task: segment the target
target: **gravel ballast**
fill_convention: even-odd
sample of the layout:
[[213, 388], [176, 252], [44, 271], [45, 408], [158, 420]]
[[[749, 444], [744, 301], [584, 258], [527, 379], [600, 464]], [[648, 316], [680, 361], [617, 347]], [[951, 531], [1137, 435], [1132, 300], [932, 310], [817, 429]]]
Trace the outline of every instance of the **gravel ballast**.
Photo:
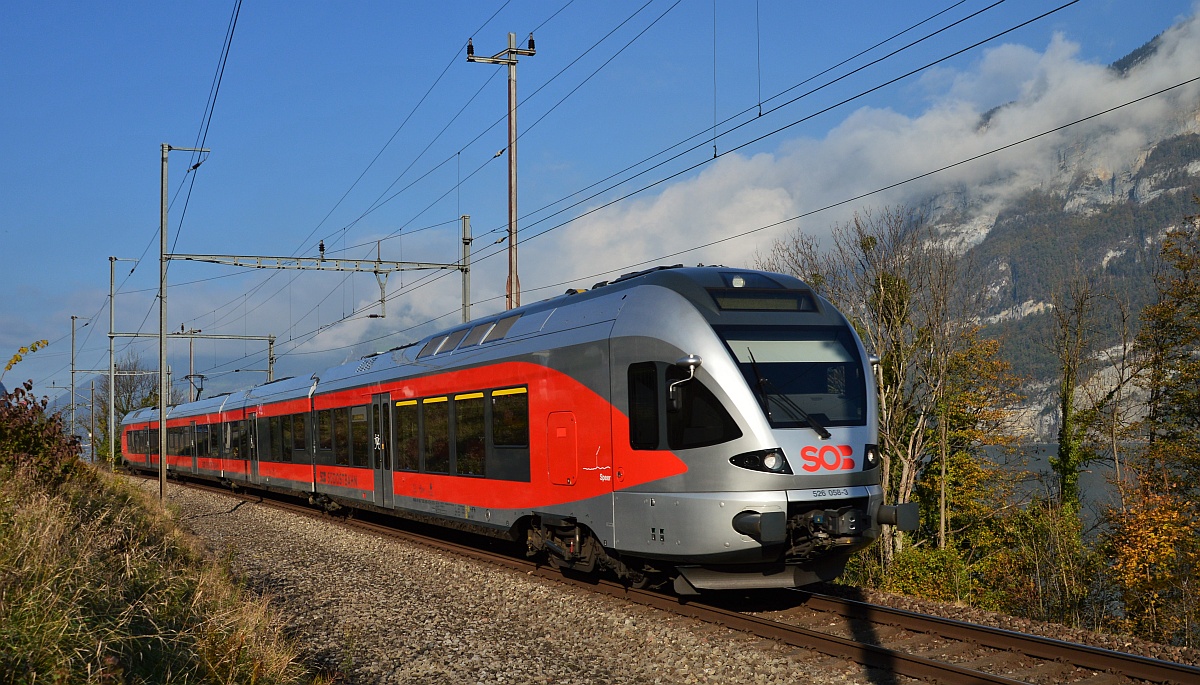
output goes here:
[[231, 562], [251, 587], [267, 594], [288, 618], [290, 632], [297, 638], [314, 668], [347, 683], [812, 683], [873, 683], [868, 670], [855, 664], [609, 598], [584, 594], [556, 583], [407, 542], [383, 539], [326, 522], [169, 484], [168, 501], [178, 509], [181, 523]]

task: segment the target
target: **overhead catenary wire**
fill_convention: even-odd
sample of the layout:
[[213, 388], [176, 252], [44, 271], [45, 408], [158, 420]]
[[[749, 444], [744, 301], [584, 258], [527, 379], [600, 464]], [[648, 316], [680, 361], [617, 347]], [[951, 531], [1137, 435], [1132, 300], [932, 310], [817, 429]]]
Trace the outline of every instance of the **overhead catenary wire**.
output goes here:
[[[529, 236], [529, 239], [536, 238], [536, 236], [541, 235], [541, 233], [535, 235]], [[778, 133], [778, 129], [772, 133], [768, 133], [768, 137], [771, 134]], [[631, 197], [631, 193], [630, 196], [623, 196], [626, 198]], [[853, 202], [853, 200], [847, 200], [847, 202]], [[655, 258], [658, 259], [667, 258], [665, 257]], [[698, 246], [694, 248], [701, 248]], [[557, 226], [553, 228], [558, 228]], [[761, 95], [760, 98], [761, 101]], [[562, 226], [562, 224], [559, 225]], [[352, 314], [353, 317], [353, 311]], [[533, 227], [528, 227], [531, 228]]]
[[[298, 254], [346, 198], [378, 160], [395, 139], [425, 101], [441, 81], [449, 69], [456, 61], [462, 50], [460, 45], [437, 78], [409, 113], [399, 127], [395, 130], [390, 138], [385, 143], [351, 185], [320, 222], [316, 225], [302, 241], [292, 254]], [[509, 4], [510, 0], [497, 8], [475, 31], [481, 31]], [[573, 0], [564, 5], [539, 24], [538, 28], [542, 27], [559, 15], [565, 9], [572, 4]], [[268, 302], [279, 294], [294, 282], [298, 275], [291, 275], [286, 284], [266, 298]], [[273, 273], [250, 290], [248, 294], [256, 293], [275, 277], [278, 273]], [[216, 311], [232, 306], [243, 299], [241, 297], [218, 307]], [[348, 226], [337, 230], [327, 238], [342, 233], [349, 227]], [[362, 218], [361, 216], [349, 225], [352, 225]], [[488, 82], [493, 77], [489, 75]]]
[[[960, 5], [967, 0], [960, 0], [952, 5], [939, 11], [871, 46], [815, 74], [769, 98], [765, 102], [769, 102], [846, 64], [895, 39], [917, 28]], [[539, 213], [580, 194], [620, 176], [674, 149], [708, 133], [710, 129], [706, 128], [686, 138], [614, 173], [564, 197], [549, 203], [531, 211], [521, 217], [523, 222]], [[854, 74], [910, 48], [1005, 2], [1005, 0], [999, 0], [980, 10], [958, 20], [938, 30], [908, 44], [876, 60], [855, 69], [836, 80], [825, 84], [766, 112], [768, 114], [775, 112], [785, 106], [810, 95], [842, 79]], [[619, 183], [616, 183], [582, 199], [558, 211], [531, 224], [526, 223], [523, 230], [530, 228], [558, 214], [582, 204], [619, 186], [638, 176], [633, 176]], [[726, 124], [753, 110], [753, 105], [723, 120], [718, 124]], [[667, 159], [663, 163], [669, 162], [712, 141], [702, 140], [699, 144], [687, 149], [682, 153]], [[478, 237], [506, 230], [506, 225], [501, 225], [481, 233]], [[721, 135], [727, 135], [741, 126], [730, 129]], [[533, 128], [532, 124], [520, 135], [523, 135]], [[550, 112], [548, 112], [533, 123], [535, 125]], [[663, 165], [660, 163], [649, 170]], [[761, 103], [758, 103], [761, 117]], [[676, 7], [672, 5], [667, 11]]]
[[[416, 283], [415, 282], [416, 286], [419, 286], [420, 282]], [[628, 197], [627, 195], [626, 197]], [[244, 301], [243, 299], [242, 301]], [[353, 314], [352, 315], [353, 317]]]
[[[530, 287], [529, 292], [561, 287], [584, 280], [588, 280], [675, 258], [685, 254], [781, 226], [882, 193], [1054, 134], [1183, 87], [1200, 82], [1200, 75], [1080, 118], [999, 146], [986, 151], [831, 203], [767, 224], [742, 231], [702, 243], [690, 245], [683, 249], [660, 255], [640, 261], [546, 285]], [[362, 344], [381, 341], [395, 335], [416, 329], [457, 313], [459, 309], [452, 309], [441, 315], [404, 329], [352, 344], [298, 353], [288, 352], [280, 354], [312, 354], [325, 353], [342, 349], [349, 349]], [[503, 294], [473, 302], [479, 304], [502, 299]]]
[[[555, 13], [556, 14], [551, 16], [551, 19], [558, 14], [558, 13], [563, 11], [566, 7], [570, 5], [570, 3], [567, 3], [567, 5], [565, 5], [561, 8]], [[239, 301], [245, 302], [245, 299], [243, 298], [239, 298]], [[217, 277], [215, 278], [219, 278], [221, 277]], [[210, 279], [206, 279], [204, 280], [208, 280]], [[671, 6], [674, 7], [674, 5]], [[549, 20], [550, 19], [546, 20], [549, 21]], [[545, 23], [544, 21], [543, 24]], [[541, 26], [540, 24], [539, 27]], [[543, 117], [545, 116], [544, 114]], [[457, 153], [456, 156], [457, 158]], [[943, 11], [945, 11], [944, 9]], [[595, 73], [594, 71], [593, 73]]]
[[[547, 116], [636, 41], [683, 1], [677, 0], [673, 4], [606, 60], [570, 91], [524, 129], [518, 136], [518, 140], [536, 127]], [[526, 103], [630, 21], [654, 1], [649, 0], [584, 51], [531, 93], [520, 100], [518, 106]], [[465, 178], [460, 178], [455, 186], [432, 201], [419, 213], [408, 221], [414, 220], [426, 211], [446, 197], [449, 192], [456, 190], [495, 160], [499, 153], [490, 156]], [[506, 120], [506, 116], [502, 116], [480, 132], [452, 156], [458, 156], [466, 148], [471, 146], [498, 125]], [[412, 183], [380, 202], [375, 203], [362, 215], [354, 220], [356, 222], [390, 202], [415, 184]], [[491, 233], [501, 229], [497, 228], [486, 233]], [[432, 169], [420, 178], [428, 176]], [[449, 157], [440, 164], [445, 164]]]
[[[1053, 13], [1054, 12], [1071, 5], [1075, 2], [1070, 2], [1065, 5], [1061, 6], [1058, 10], [1053, 10], [1021, 24], [1017, 26], [1007, 30], [999, 33], [987, 39], [978, 42], [973, 45], [958, 51], [948, 56], [942, 58], [933, 62], [926, 66], [916, 70], [911, 71], [909, 73], [888, 81], [867, 91], [865, 91], [857, 96], [844, 100], [817, 113], [809, 116], [808, 118], [824, 112], [835, 107], [842, 105], [859, 97], [866, 93], [872, 92], [903, 78], [910, 76], [920, 70], [941, 62], [965, 51], [994, 39], [998, 37], [1006, 34], [1038, 19]], [[547, 232], [554, 230], [570, 223], [581, 218], [586, 215], [598, 210], [627, 198], [639, 192], [642, 192], [647, 189], [655, 186], [673, 178], [674, 178], [683, 173], [685, 173], [695, 168], [700, 165], [695, 165], [678, 173], [659, 180], [656, 182], [643, 187], [628, 194], [624, 195], [617, 199], [603, 205], [577, 217], [568, 220], [550, 228], [522, 240], [522, 241], [534, 238]], [[785, 103], [776, 107], [771, 111], [777, 110], [788, 104], [795, 101], [824, 87], [829, 84], [824, 85], [814, 89], [808, 93], [802, 95], [792, 99], [789, 103]], [[796, 121], [786, 126], [782, 127], [773, 132], [760, 137], [755, 140], [760, 140], [764, 137], [775, 134], [782, 130], [784, 130], [790, 126], [795, 125]], [[499, 253], [497, 252], [493, 252], [491, 253], [485, 253], [484, 255], [477, 257], [477, 262], [487, 258], [494, 255]], [[969, 16], [976, 16], [981, 12], [986, 10], [999, 4], [999, 1], [978, 12], [974, 13]], [[727, 154], [743, 147], [748, 143], [743, 144], [726, 152], [721, 155]], [[909, 44], [910, 46], [919, 42], [922, 40], [926, 40], [929, 36], [916, 40]], [[435, 278], [429, 279], [424, 280], [424, 284], [428, 284], [429, 282], [439, 280], [436, 276]], [[935, 35], [940, 32], [945, 30], [945, 27], [933, 33], [928, 35]], [[963, 21], [971, 17], [967, 17], [950, 25], [954, 25]], [[880, 60], [876, 60], [871, 63], [872, 64], [878, 63], [881, 59], [885, 59], [880, 57]], [[418, 286], [423, 283], [419, 281], [419, 282], [412, 285]], [[895, 54], [900, 50], [898, 50], [888, 54]], [[870, 65], [865, 65], [864, 67], [860, 67], [859, 70], [866, 67]], [[940, 14], [945, 12], [947, 10], [943, 10]], [[1076, 3], [1079, 0], [1075, 0]], [[838, 77], [843, 79], [844, 77]], [[712, 160], [706, 160], [705, 162]], [[1000, 0], [1001, 2], [1004, 0]], [[526, 230], [528, 230], [528, 226]]]
[[[440, 83], [463, 49], [459, 46], [442, 71], [409, 112], [397, 128], [342, 195], [319, 222], [298, 244], [291, 254], [295, 255], [300, 253], [321, 227], [345, 200], [371, 169], [397, 137]], [[502, 11], [510, 4], [511, 0], [507, 0], [480, 25], [479, 30], [483, 30]], [[253, 294], [265, 287], [279, 272], [273, 272], [246, 294]], [[293, 274], [283, 286], [266, 298], [268, 302], [293, 283], [299, 274]], [[239, 297], [215, 308], [214, 312], [230, 307], [242, 299]], [[559, 13], [557, 11], [551, 18]]]
[[[428, 171], [420, 177], [411, 182], [406, 186], [402, 189], [385, 200], [381, 201], [380, 202], [378, 198], [369, 209], [358, 217], [348, 225], [340, 229], [336, 232], [326, 237], [331, 237], [339, 233], [345, 234], [344, 233], [347, 229], [352, 226], [368, 214], [374, 211], [384, 204], [397, 196], [402, 192], [406, 190], [435, 171], [442, 166], [449, 162], [451, 158], [457, 158], [458, 154], [457, 154], [449, 158], [448, 158], [438, 165]], [[444, 133], [458, 116], [462, 114], [473, 100], [474, 100], [487, 84], [489, 82], [494, 79], [497, 72], [493, 72], [493, 74], [486, 79], [483, 86], [481, 86], [474, 96], [471, 97], [468, 101], [451, 120], [434, 139], [426, 147], [413, 161], [406, 169], [397, 180], [405, 174], [420, 158], [432, 145], [442, 133]], [[383, 239], [394, 237], [402, 234], [403, 226], [414, 221], [422, 215], [426, 211], [434, 206], [453, 190], [453, 188], [445, 193], [438, 197], [434, 202], [429, 205], [423, 210], [402, 225], [401, 229], [393, 232], [384, 237]], [[281, 292], [283, 288], [282, 287], [274, 293], [270, 296], [268, 296], [259, 306], [254, 308], [256, 309], [259, 307], [263, 306]], [[551, 17], [544, 21], [539, 26], [543, 26], [551, 19], [559, 14], [564, 9], [572, 3], [568, 2], [563, 8], [561, 8], [556, 12]], [[308, 311], [302, 318], [302, 319], [306, 317], [316, 310], [320, 303]], [[262, 285], [265, 285], [265, 282], [271, 280], [268, 278], [264, 283], [259, 285], [252, 289], [251, 293], [262, 287]], [[468, 179], [461, 179], [459, 184], [454, 187], [459, 187], [462, 181], [469, 180], [470, 177], [474, 175], [473, 173], [466, 178]], [[349, 274], [341, 280], [339, 285], [345, 283], [349, 277]], [[284, 287], [291, 284], [295, 280], [296, 276], [293, 276], [289, 281]], [[320, 301], [322, 303], [328, 299], [328, 295]], [[234, 304], [231, 302], [221, 308]], [[410, 235], [416, 231], [413, 231], [408, 233]], [[311, 232], [309, 236], [306, 240], [312, 236]], [[394, 180], [393, 185], [394, 187], [395, 182]], [[419, 230], [425, 230], [424, 228]], [[493, 18], [495, 15], [493, 13]]]
[[[761, 114], [769, 115], [856, 73], [875, 65], [1005, 2], [1005, 0], [998, 0], [990, 5], [889, 53], [802, 94]], [[602, 189], [531, 223], [524, 223], [522, 230], [527, 230], [554, 217], [600, 196], [634, 179], [696, 150], [710, 141], [702, 141], [636, 174]], [[527, 219], [559, 203], [620, 176], [655, 158], [704, 135], [709, 129], [704, 129], [679, 142], [582, 189], [566, 197], [530, 212], [521, 219]], [[823, 75], [941, 15], [966, 1], [961, 0], [953, 5], [834, 65], [769, 98], [769, 102]], [[752, 111], [755, 107], [749, 107], [719, 123], [725, 124]], [[727, 135], [755, 121], [748, 120], [725, 131], [721, 135]], [[501, 230], [496, 228], [481, 235]], [[702, 163], [706, 163], [716, 158], [708, 158]]]

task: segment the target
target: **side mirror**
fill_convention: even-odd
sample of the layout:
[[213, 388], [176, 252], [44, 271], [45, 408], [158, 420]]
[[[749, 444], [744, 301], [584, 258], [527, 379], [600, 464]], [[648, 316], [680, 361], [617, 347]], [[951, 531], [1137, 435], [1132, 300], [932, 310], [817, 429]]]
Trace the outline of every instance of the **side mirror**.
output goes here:
[[696, 369], [702, 365], [702, 359], [699, 355], [690, 354], [677, 360], [674, 365], [688, 370], [688, 377], [671, 383], [668, 390], [668, 408], [673, 411], [678, 411], [680, 402], [677, 390], [678, 386], [691, 380], [695, 377]]

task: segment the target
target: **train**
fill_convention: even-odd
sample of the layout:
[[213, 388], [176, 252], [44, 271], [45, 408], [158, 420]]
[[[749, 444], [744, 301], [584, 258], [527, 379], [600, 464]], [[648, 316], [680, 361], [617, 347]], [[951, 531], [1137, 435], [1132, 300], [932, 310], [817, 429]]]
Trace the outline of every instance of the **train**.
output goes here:
[[[168, 474], [293, 494], [328, 509], [364, 509], [511, 540], [554, 567], [586, 574], [610, 573], [632, 586], [669, 586], [682, 596], [724, 590], [800, 587], [841, 575], [850, 556], [876, 539], [885, 524], [911, 531], [917, 524], [916, 504], [888, 505], [883, 502], [873, 361], [846, 317], [801, 280], [787, 275], [740, 268], [674, 265], [644, 270], [449, 328], [411, 343], [303, 377], [291, 377], [170, 407], [166, 417]], [[121, 444], [125, 466], [150, 471], [159, 470], [158, 410], [141, 408], [123, 418]]]

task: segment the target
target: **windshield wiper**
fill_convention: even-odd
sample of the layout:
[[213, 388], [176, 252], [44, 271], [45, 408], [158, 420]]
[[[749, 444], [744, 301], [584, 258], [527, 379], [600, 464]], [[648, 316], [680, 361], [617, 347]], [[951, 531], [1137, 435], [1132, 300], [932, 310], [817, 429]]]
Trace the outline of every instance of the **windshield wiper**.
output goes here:
[[749, 355], [752, 369], [756, 380], [756, 385], [762, 407], [769, 420], [771, 419], [771, 414], [770, 403], [764, 385], [764, 380], [758, 369], [755, 358], [751, 349], [747, 346], [747, 351]]
[[753, 372], [756, 378], [758, 389], [769, 420], [771, 418], [770, 399], [765, 390], [765, 386], [770, 386], [775, 392], [774, 396], [783, 407], [788, 410], [792, 417], [802, 419], [824, 440], [831, 439], [831, 434], [823, 425], [786, 395], [773, 385], [770, 380], [765, 378], [759, 373], [755, 358], [751, 349], [747, 347]]

